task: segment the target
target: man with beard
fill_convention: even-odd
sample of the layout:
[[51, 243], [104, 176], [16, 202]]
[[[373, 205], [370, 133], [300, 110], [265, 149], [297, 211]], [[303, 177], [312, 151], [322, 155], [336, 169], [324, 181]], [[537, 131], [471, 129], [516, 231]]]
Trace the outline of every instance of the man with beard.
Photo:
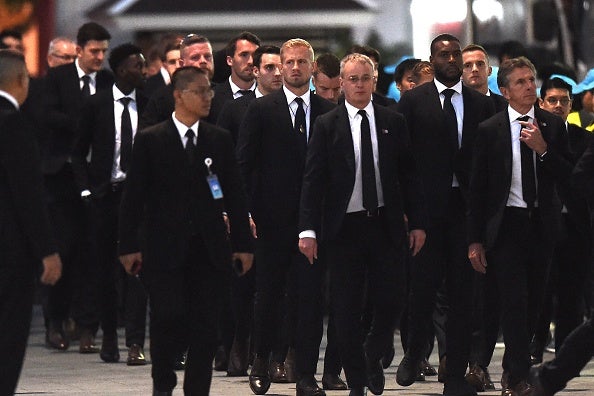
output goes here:
[[429, 217], [426, 244], [419, 254], [412, 258], [410, 280], [408, 349], [398, 368], [397, 383], [403, 386], [409, 386], [415, 382], [419, 369], [419, 363], [425, 355], [437, 290], [445, 277], [446, 290], [449, 306], [446, 334], [447, 373], [445, 380], [444, 395], [459, 396], [475, 395], [476, 391], [464, 380], [469, 354], [471, 300], [467, 297], [471, 294], [472, 282], [472, 268], [467, 257], [465, 218], [466, 204], [465, 199], [473, 144], [479, 122], [494, 114], [493, 103], [485, 96], [462, 85], [462, 54], [459, 39], [449, 34], [441, 34], [432, 40], [430, 61], [434, 68], [435, 75], [433, 83], [424, 84], [408, 92], [399, 103], [399, 111], [405, 116], [410, 132], [413, 151], [418, 162], [419, 172], [425, 191]]
[[[284, 371], [285, 354], [271, 354], [284, 313], [296, 316], [296, 325], [292, 325], [295, 338], [296, 367], [299, 380], [297, 384], [297, 395], [318, 396], [326, 394], [318, 387], [315, 376], [323, 327], [322, 322], [321, 286], [322, 270], [318, 264], [310, 265], [297, 248], [299, 199], [308, 137], [316, 117], [332, 109], [335, 105], [308, 91], [313, 68], [314, 55], [311, 45], [303, 39], [293, 39], [284, 43], [281, 49], [281, 72], [285, 83], [282, 89], [253, 101], [248, 108], [239, 133], [237, 152], [244, 183], [247, 187], [250, 210], [258, 231], [256, 250], [257, 269], [256, 276], [255, 325], [254, 333], [256, 357], [250, 376], [250, 387], [255, 394], [263, 394], [268, 391], [271, 381], [269, 367], [273, 373]], [[284, 306], [285, 292], [294, 300]]]

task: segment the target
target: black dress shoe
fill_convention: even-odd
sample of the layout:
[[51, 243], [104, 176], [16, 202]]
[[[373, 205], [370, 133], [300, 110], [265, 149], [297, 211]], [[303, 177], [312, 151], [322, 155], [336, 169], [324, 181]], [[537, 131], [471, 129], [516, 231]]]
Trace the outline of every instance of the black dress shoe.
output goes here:
[[136, 344], [132, 344], [129, 349], [126, 364], [129, 366], [135, 366], [146, 365], [147, 363], [144, 353], [143, 349], [140, 345]]
[[263, 395], [269, 390], [271, 383], [268, 370], [268, 360], [262, 357], [256, 356], [252, 369], [249, 376], [249, 382], [250, 388], [254, 394], [259, 395]]
[[102, 343], [100, 354], [100, 358], [105, 362], [110, 363], [114, 363], [120, 361], [120, 357], [118, 345], [117, 340], [117, 336], [115, 337], [104, 337]]
[[377, 360], [372, 360], [366, 357], [366, 363], [367, 385], [368, 389], [375, 395], [380, 395], [383, 393], [385, 385], [385, 378], [382, 366], [379, 359]]
[[318, 386], [317, 382], [313, 376], [305, 376], [297, 382], [296, 389], [296, 396], [324, 396], [327, 394]]
[[153, 388], [153, 392], [152, 395], [155, 396], [172, 396], [172, 391], [159, 391]]
[[187, 354], [187, 352], [183, 352], [176, 356], [174, 364], [174, 370], [178, 371], [185, 370]]
[[429, 363], [427, 359], [423, 359], [420, 364], [420, 369], [424, 376], [436, 376], [437, 372], [433, 366]]
[[243, 340], [239, 340], [235, 337], [229, 356], [229, 360], [227, 370], [227, 376], [232, 377], [236, 377], [247, 376], [249, 342], [249, 338]]
[[49, 348], [55, 349], [63, 351], [67, 350], [69, 346], [69, 342], [68, 341], [61, 330], [51, 327], [46, 331], [46, 346]]
[[276, 383], [289, 383], [284, 363], [280, 363], [271, 361], [269, 367], [269, 375], [271, 382]]
[[529, 382], [532, 386], [532, 396], [553, 396], [554, 392], [547, 390], [541, 378], [540, 374], [541, 372], [540, 367], [531, 367], [529, 377]]
[[477, 392], [483, 392], [489, 390], [494, 390], [495, 387], [486, 368], [484, 369], [477, 364], [471, 364], [469, 368], [469, 372], [466, 374], [465, 379]]
[[363, 387], [352, 387], [350, 391], [349, 396], [365, 396], [365, 391]]
[[444, 385], [443, 396], [477, 396], [477, 392], [472, 385], [463, 379], [454, 379], [448, 378]]
[[419, 370], [419, 362], [413, 359], [407, 354], [405, 354], [397, 369], [396, 380], [399, 385], [404, 386], [408, 386], [412, 385], [415, 381], [417, 377]]
[[323, 390], [347, 390], [348, 388], [347, 384], [341, 379], [339, 375], [327, 373], [323, 375], [322, 380]]
[[542, 354], [540, 355], [531, 355], [530, 358], [530, 362], [531, 366], [534, 366], [542, 363], [543, 362], [543, 358]]
[[220, 345], [217, 349], [214, 360], [214, 370], [217, 371], [227, 371], [228, 365], [228, 356], [226, 348], [222, 345]]
[[386, 369], [390, 367], [395, 356], [395, 349], [393, 346], [385, 353], [386, 354], [382, 357], [381, 362], [383, 369]]
[[295, 357], [295, 351], [293, 348], [289, 348], [285, 360], [284, 365], [286, 374], [287, 382], [290, 383], [296, 383], [297, 381]]
[[95, 338], [91, 330], [87, 329], [81, 329], [79, 349], [79, 353], [84, 354], [96, 353], [100, 351], [95, 344]]

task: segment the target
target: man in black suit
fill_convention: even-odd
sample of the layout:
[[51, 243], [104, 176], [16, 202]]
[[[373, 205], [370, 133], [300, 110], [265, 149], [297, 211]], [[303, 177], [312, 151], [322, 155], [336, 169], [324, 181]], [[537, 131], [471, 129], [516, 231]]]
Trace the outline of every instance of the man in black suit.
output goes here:
[[49, 203], [50, 218], [56, 229], [60, 253], [64, 261], [64, 278], [49, 291], [48, 301], [49, 327], [47, 342], [50, 347], [63, 350], [68, 348], [69, 340], [65, 338], [62, 329], [62, 322], [69, 317], [72, 299], [72, 316], [81, 330], [80, 353], [99, 352], [94, 343], [94, 337], [98, 324], [98, 305], [97, 296], [87, 290], [88, 271], [94, 258], [83, 254], [86, 242], [85, 214], [82, 200], [74, 179], [71, 164], [72, 151], [77, 137], [77, 125], [82, 105], [86, 98], [102, 90], [111, 88], [113, 81], [111, 73], [101, 69], [105, 54], [108, 48], [110, 36], [106, 29], [92, 21], [81, 26], [77, 34], [77, 49], [78, 57], [75, 62], [49, 69], [45, 82], [45, 118], [47, 134], [40, 139], [42, 146], [42, 169], [45, 176], [46, 197]]
[[[485, 283], [484, 276], [476, 272], [474, 276], [473, 305], [473, 329], [469, 371], [465, 379], [479, 391], [491, 390], [495, 389], [488, 370], [499, 332], [499, 309], [498, 296], [496, 290], [485, 292]], [[462, 80], [464, 85], [477, 91], [491, 98], [494, 104], [496, 113], [507, 108], [507, 101], [503, 97], [492, 92], [488, 86], [488, 78], [492, 72], [487, 52], [482, 46], [475, 44], [470, 44], [462, 49], [463, 67]]]
[[[546, 345], [553, 312], [553, 296], [556, 296], [557, 303], [555, 323], [555, 350], [558, 351], [567, 335], [583, 322], [583, 311], [582, 300], [590, 265], [591, 235], [588, 206], [587, 201], [576, 191], [564, 185], [557, 191], [564, 206], [561, 215], [564, 232], [561, 239], [556, 246], [547, 283], [545, 298], [536, 327], [534, 338], [531, 347], [532, 363], [541, 363], [544, 349]], [[558, 77], [544, 81], [540, 89], [539, 108], [557, 115], [566, 121], [572, 106], [571, 86]], [[591, 135], [587, 130], [566, 122], [567, 136], [572, 165], [577, 163], [587, 147]]]
[[[219, 115], [217, 125], [231, 133], [234, 143], [236, 143], [240, 125], [250, 104], [253, 100], [278, 90], [282, 87], [282, 79], [280, 71], [280, 48], [276, 46], [267, 46], [259, 46], [253, 53], [253, 67], [257, 85], [253, 95], [247, 95], [226, 102]], [[234, 321], [235, 319], [233, 342], [230, 350], [227, 371], [227, 376], [246, 376], [249, 363], [249, 356], [248, 356], [253, 315], [253, 305], [255, 289], [255, 271], [251, 271], [246, 276], [238, 277], [234, 276], [231, 280], [231, 293]], [[254, 238], [257, 237], [254, 223], [250, 220]]]
[[[341, 86], [345, 96], [345, 103], [317, 119], [308, 151], [300, 206], [299, 247], [312, 266], [317, 266], [318, 237], [326, 244], [327, 258], [331, 273], [332, 305], [335, 313], [337, 334], [342, 360], [352, 396], [362, 395], [365, 384], [375, 394], [382, 394], [385, 382], [380, 360], [392, 337], [396, 292], [395, 284], [405, 236], [404, 214], [408, 214], [410, 231], [408, 245], [415, 256], [424, 245], [426, 216], [423, 195], [411, 149], [405, 121], [400, 115], [371, 102], [374, 76], [374, 64], [366, 55], [352, 54], [341, 61]], [[366, 278], [374, 313], [374, 325], [364, 343], [360, 320]]]
[[393, 106], [396, 104], [395, 100], [387, 97], [376, 91], [377, 84], [378, 80], [381, 57], [380, 52], [376, 49], [372, 47], [365, 45], [354, 45], [348, 50], [346, 55], [355, 53], [359, 53], [367, 56], [373, 61], [374, 65], [375, 80], [374, 81], [374, 89], [372, 99], [375, 103], [384, 106]]
[[176, 69], [180, 66], [179, 62], [180, 58], [180, 46], [181, 38], [176, 35], [172, 38], [165, 38], [165, 43], [161, 44], [161, 50], [162, 52], [161, 57], [162, 67], [160, 68], [158, 73], [148, 78], [144, 88], [144, 92], [147, 97], [151, 97], [153, 93], [170, 84], [171, 80], [171, 76]]
[[[200, 68], [206, 72], [210, 80], [214, 72], [214, 68], [212, 48], [209, 40], [205, 36], [194, 34], [189, 34], [180, 42], [180, 55], [179, 66], [195, 66]], [[141, 116], [139, 128], [140, 130], [166, 120], [169, 118], [174, 109], [173, 88], [170, 84], [157, 90], [150, 98], [146, 108]], [[215, 123], [216, 119], [210, 122]]]
[[501, 322], [506, 348], [503, 360], [504, 377], [502, 378], [503, 396], [530, 395], [530, 385], [526, 382], [530, 367], [529, 343], [543, 295], [544, 285], [554, 245], [558, 237], [561, 223], [561, 206], [556, 191], [558, 185], [569, 179], [572, 167], [569, 158], [567, 135], [562, 119], [534, 106], [536, 99], [535, 68], [528, 59], [521, 57], [506, 61], [499, 67], [498, 84], [509, 104], [508, 108], [480, 124], [474, 151], [469, 193], [468, 226], [468, 256], [474, 269], [486, 275], [487, 284], [496, 285], [500, 295]]
[[410, 386], [417, 377], [420, 362], [425, 355], [437, 290], [445, 280], [446, 294], [449, 306], [446, 328], [446, 346], [447, 366], [444, 395], [459, 396], [475, 395], [475, 391], [464, 380], [468, 360], [472, 303], [470, 298], [473, 272], [466, 256], [467, 248], [465, 226], [466, 196], [471, 155], [478, 123], [494, 113], [493, 104], [486, 96], [464, 86], [460, 79], [462, 72], [462, 54], [459, 40], [450, 34], [440, 34], [432, 41], [430, 61], [434, 68], [435, 76], [433, 82], [424, 84], [409, 91], [401, 99], [397, 108], [405, 117], [410, 131], [413, 151], [418, 162], [419, 171], [428, 204], [429, 222], [425, 247], [411, 262], [409, 309], [408, 349], [397, 370], [397, 382], [403, 386]]
[[318, 56], [314, 65], [314, 71], [312, 75], [312, 83], [315, 89], [316, 95], [320, 96], [336, 104], [337, 104], [341, 95], [340, 78], [340, 59], [331, 53], [325, 53]]
[[[237, 152], [244, 183], [247, 187], [251, 215], [257, 227], [256, 254], [257, 261], [254, 330], [256, 357], [250, 375], [250, 387], [255, 394], [265, 394], [270, 386], [269, 365], [273, 373], [285, 371], [283, 354], [270, 356], [273, 346], [278, 345], [277, 334], [284, 313], [296, 316], [296, 323], [290, 326], [295, 338], [296, 367], [298, 376], [297, 395], [324, 395], [314, 378], [316, 371], [322, 332], [321, 280], [322, 275], [320, 266], [310, 266], [297, 249], [298, 211], [307, 142], [313, 123], [317, 116], [331, 110], [335, 105], [309, 92], [309, 84], [313, 68], [314, 55], [311, 45], [301, 38], [286, 41], [281, 48], [281, 71], [284, 81], [283, 89], [253, 101], [248, 108], [239, 132]], [[284, 307], [285, 290], [289, 296], [290, 302]]]
[[[252, 260], [247, 208], [230, 135], [225, 131], [202, 121], [208, 114], [213, 93], [206, 72], [192, 66], [179, 68], [172, 77], [175, 103], [175, 110], [170, 119], [142, 131], [135, 138], [132, 158], [121, 203], [119, 234], [121, 261], [129, 274], [139, 274], [148, 291], [151, 313], [150, 327], [153, 388], [153, 395], [171, 395], [176, 383], [173, 360], [185, 348], [189, 346], [184, 381], [184, 393], [194, 395], [208, 395], [212, 376], [212, 363], [216, 347], [217, 313], [221, 287], [232, 267], [232, 258], [240, 261], [235, 270], [243, 274], [251, 268]], [[223, 209], [229, 216], [230, 234], [228, 237], [222, 213]]]
[[[115, 77], [115, 84], [111, 90], [104, 90], [89, 98], [82, 108], [77, 142], [72, 159], [74, 175], [82, 198], [86, 204], [90, 219], [91, 247], [96, 266], [94, 274], [90, 282], [99, 295], [99, 313], [103, 336], [100, 357], [107, 362], [119, 362], [119, 353], [117, 339], [117, 319], [118, 297], [116, 286], [121, 268], [117, 263], [117, 229], [119, 205], [132, 150], [132, 143], [137, 130], [138, 116], [145, 107], [147, 99], [142, 92], [146, 74], [146, 62], [140, 48], [131, 44], [125, 44], [113, 49], [108, 60]], [[146, 295], [137, 278], [127, 277], [124, 284], [126, 311], [126, 345], [130, 348], [127, 363], [133, 365], [146, 363], [143, 350], [146, 312]]]
[[7, 395], [14, 394], [24, 358], [30, 326], [34, 292], [34, 277], [37, 272], [39, 263], [43, 263], [42, 283], [54, 285], [61, 276], [61, 263], [56, 244], [51, 234], [49, 220], [43, 196], [42, 177], [40, 171], [39, 153], [33, 128], [19, 110], [19, 106], [25, 101], [28, 91], [29, 79], [24, 57], [21, 53], [10, 50], [1, 50], [0, 56], [0, 214], [2, 231], [0, 241], [0, 249], [2, 256], [0, 263], [0, 332], [2, 336], [0, 344], [0, 353], [5, 357], [0, 364], [0, 394]]
[[216, 85], [214, 88], [215, 95], [212, 102], [211, 111], [208, 118], [212, 122], [216, 122], [222, 109], [226, 102], [245, 96], [253, 96], [256, 86], [253, 64], [253, 53], [260, 45], [260, 41], [257, 36], [249, 32], [244, 32], [231, 39], [225, 48], [226, 54], [226, 60], [231, 70], [231, 74], [225, 82]]

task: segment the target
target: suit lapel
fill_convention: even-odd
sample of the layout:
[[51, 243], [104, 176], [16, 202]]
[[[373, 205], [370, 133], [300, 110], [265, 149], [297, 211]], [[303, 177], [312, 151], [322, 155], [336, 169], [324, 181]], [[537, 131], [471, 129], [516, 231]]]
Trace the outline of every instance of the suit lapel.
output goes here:
[[274, 102], [277, 108], [276, 113], [280, 115], [282, 123], [284, 124], [287, 132], [293, 132], [293, 125], [291, 117], [290, 110], [287, 104], [287, 99], [283, 89], [281, 88], [276, 95], [274, 99]]
[[511, 186], [512, 164], [513, 161], [512, 156], [512, 149], [511, 126], [509, 120], [509, 114], [507, 110], [501, 112], [498, 120], [499, 124], [496, 130], [498, 135], [495, 141], [505, 142], [501, 147], [501, 151], [500, 155], [502, 156], [504, 168], [504, 176], [508, 179], [506, 184]]
[[336, 131], [341, 134], [336, 138], [344, 139], [344, 145], [346, 152], [346, 160], [348, 164], [349, 174], [349, 178], [351, 181], [351, 185], [354, 185], [355, 179], [355, 158], [353, 140], [349, 118], [349, 116], [346, 107], [343, 103], [337, 113], [336, 118]]
[[[388, 159], [385, 151], [386, 147], [384, 140], [387, 139], [390, 132], [388, 128], [388, 124], [387, 120], [379, 106], [374, 103], [373, 105], [374, 109], [376, 132], [376, 136], [378, 147], [379, 164], [380, 176], [383, 186], [386, 183], [383, 179], [383, 175], [388, 175], [387, 166], [388, 166], [386, 162]], [[390, 158], [389, 161], [395, 161], [397, 158]]]

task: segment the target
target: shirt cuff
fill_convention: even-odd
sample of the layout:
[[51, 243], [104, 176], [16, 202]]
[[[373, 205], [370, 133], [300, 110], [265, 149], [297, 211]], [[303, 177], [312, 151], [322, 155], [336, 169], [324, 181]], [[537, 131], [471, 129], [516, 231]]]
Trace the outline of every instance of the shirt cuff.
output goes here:
[[306, 230], [299, 233], [299, 239], [307, 238], [311, 238], [316, 239], [316, 232], [313, 230]]

